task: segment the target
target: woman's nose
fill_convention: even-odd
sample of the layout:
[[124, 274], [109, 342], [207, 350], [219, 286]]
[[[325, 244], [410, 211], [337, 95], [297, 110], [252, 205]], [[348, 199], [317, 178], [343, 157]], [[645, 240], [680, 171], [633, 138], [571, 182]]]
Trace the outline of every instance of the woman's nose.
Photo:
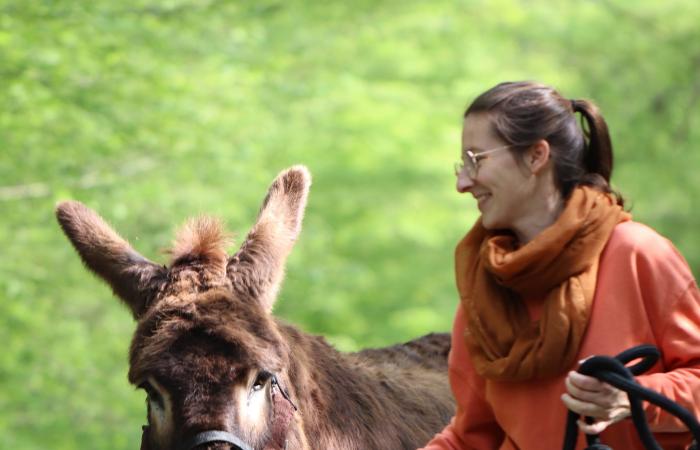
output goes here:
[[459, 193], [465, 193], [469, 191], [469, 190], [474, 184], [473, 180], [464, 172], [467, 172], [463, 170], [457, 174], [456, 189]]

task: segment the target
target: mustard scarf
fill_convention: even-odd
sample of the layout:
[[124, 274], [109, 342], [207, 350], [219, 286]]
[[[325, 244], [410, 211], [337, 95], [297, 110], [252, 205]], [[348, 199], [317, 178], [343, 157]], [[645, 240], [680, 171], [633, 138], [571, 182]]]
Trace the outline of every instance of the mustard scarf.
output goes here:
[[[477, 373], [488, 379], [503, 381], [515, 381], [544, 378], [562, 373], [573, 365], [588, 322], [595, 289], [600, 256], [616, 224], [632, 218], [614, 200], [613, 196], [588, 187], [578, 187], [572, 193], [562, 213], [554, 223], [525, 245], [517, 248], [517, 239], [510, 233], [485, 230], [480, 219], [458, 245], [455, 252], [457, 285], [467, 322], [464, 338]], [[542, 318], [532, 322], [521, 298], [537, 298], [544, 302]]]

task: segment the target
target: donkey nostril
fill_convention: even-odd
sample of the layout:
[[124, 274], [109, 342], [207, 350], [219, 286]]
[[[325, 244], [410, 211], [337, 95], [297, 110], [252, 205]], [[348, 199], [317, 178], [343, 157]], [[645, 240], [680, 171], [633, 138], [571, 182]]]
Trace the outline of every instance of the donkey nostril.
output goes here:
[[215, 443], [211, 443], [201, 447], [201, 449], [212, 450], [237, 450], [240, 448], [239, 447], [233, 444], [222, 442], [219, 442]]
[[192, 447], [191, 450], [237, 450], [240, 448], [234, 444], [226, 442], [210, 442], [208, 443], [204, 443], [196, 447]]

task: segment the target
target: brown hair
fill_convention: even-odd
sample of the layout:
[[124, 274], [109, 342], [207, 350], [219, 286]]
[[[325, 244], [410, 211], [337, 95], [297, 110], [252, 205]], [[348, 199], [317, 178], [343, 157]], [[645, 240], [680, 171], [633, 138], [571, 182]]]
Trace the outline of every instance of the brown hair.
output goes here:
[[[551, 87], [530, 81], [500, 83], [478, 96], [466, 110], [464, 116], [474, 113], [488, 113], [492, 116], [493, 132], [520, 153], [542, 138], [549, 143], [554, 164], [556, 182], [564, 198], [568, 197], [576, 186], [587, 185], [615, 195], [618, 204], [623, 205], [624, 201], [621, 195], [610, 188], [610, 181], [613, 165], [612, 145], [607, 126], [597, 106], [588, 100], [567, 100]], [[576, 112], [581, 113], [581, 125], [576, 120]]]

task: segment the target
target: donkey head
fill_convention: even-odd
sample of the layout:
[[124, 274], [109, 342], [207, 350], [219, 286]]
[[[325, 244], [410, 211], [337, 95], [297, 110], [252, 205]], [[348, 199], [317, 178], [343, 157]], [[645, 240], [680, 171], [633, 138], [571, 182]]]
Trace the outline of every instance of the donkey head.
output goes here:
[[[256, 223], [235, 255], [227, 256], [228, 238], [217, 221], [201, 217], [186, 224], [176, 238], [168, 267], [155, 264], [138, 253], [94, 212], [78, 202], [63, 202], [58, 205], [56, 213], [61, 226], [88, 268], [108, 283], [129, 308], [138, 324], [131, 344], [129, 381], [147, 392], [149, 426], [144, 427], [142, 449], [163, 450], [186, 448], [243, 448], [268, 449], [283, 448], [287, 439], [295, 440], [294, 406], [284, 388], [288, 383], [288, 347], [270, 313], [283, 277], [285, 261], [299, 233], [311, 178], [305, 167], [295, 166], [281, 173], [272, 184], [264, 200]], [[206, 434], [206, 430], [217, 430], [217, 434]]]

